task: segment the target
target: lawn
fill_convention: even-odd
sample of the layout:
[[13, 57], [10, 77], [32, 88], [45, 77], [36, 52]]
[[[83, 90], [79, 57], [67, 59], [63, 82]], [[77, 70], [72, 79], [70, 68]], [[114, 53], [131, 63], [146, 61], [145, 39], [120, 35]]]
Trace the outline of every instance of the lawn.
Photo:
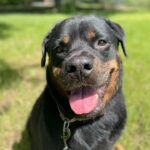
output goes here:
[[[29, 113], [36, 99], [41, 91], [42, 91], [45, 84], [45, 69], [40, 68], [41, 48], [41, 43], [43, 38], [47, 31], [51, 29], [57, 22], [71, 15], [57, 14], [0, 14], [0, 150], [28, 150], [25, 141], [18, 145], [13, 143], [19, 143]], [[133, 13], [102, 13], [109, 18], [121, 24], [125, 30], [126, 34], [127, 45], [129, 57], [125, 59], [120, 50], [120, 53], [124, 63], [124, 93], [126, 97], [126, 101], [128, 116], [127, 125], [122, 137], [118, 142], [124, 146], [125, 150], [150, 150], [150, 73], [150, 52], [149, 48], [150, 42], [150, 12], [135, 12]]]

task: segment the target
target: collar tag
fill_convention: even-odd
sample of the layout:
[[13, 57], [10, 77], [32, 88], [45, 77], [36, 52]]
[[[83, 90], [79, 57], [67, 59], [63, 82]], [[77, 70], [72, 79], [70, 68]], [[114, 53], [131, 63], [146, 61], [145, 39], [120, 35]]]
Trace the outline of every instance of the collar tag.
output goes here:
[[67, 142], [71, 135], [71, 132], [69, 128], [70, 124], [70, 122], [65, 121], [63, 125], [63, 132], [62, 139], [63, 137], [64, 146], [63, 150], [69, 150], [69, 148]]

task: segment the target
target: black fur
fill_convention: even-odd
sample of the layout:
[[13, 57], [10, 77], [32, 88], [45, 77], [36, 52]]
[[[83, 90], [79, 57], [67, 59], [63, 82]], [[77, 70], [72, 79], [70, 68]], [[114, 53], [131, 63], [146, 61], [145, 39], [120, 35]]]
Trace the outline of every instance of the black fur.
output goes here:
[[[62, 132], [64, 120], [60, 116], [59, 107], [64, 116], [69, 119], [74, 118], [78, 118], [72, 111], [67, 101], [67, 97], [61, 94], [56, 86], [56, 82], [53, 81], [53, 75], [50, 68], [53, 66], [65, 69], [62, 67], [71, 56], [71, 58], [79, 52], [79, 51], [86, 52], [90, 55], [99, 59], [103, 62], [106, 62], [117, 57], [117, 52], [118, 44], [121, 43], [123, 50], [124, 54], [127, 55], [125, 47], [124, 38], [124, 33], [122, 28], [117, 24], [107, 20], [100, 17], [92, 16], [78, 16], [64, 21], [56, 25], [54, 29], [49, 33], [47, 35], [43, 43], [43, 54], [41, 63], [41, 67], [45, 65], [46, 57], [46, 53], [48, 53], [50, 60], [47, 70], [46, 76], [47, 78], [47, 84], [44, 90], [41, 95], [38, 99], [35, 105], [29, 118], [27, 126], [30, 137], [31, 143], [31, 150], [62, 150], [64, 146], [62, 136]], [[126, 117], [126, 111], [124, 101], [124, 97], [122, 93], [122, 64], [119, 58], [118, 60], [119, 64], [119, 75], [117, 83], [117, 87], [115, 92], [109, 101], [105, 106], [102, 113], [97, 112], [86, 119], [81, 117], [80, 122], [78, 119], [74, 122], [70, 123], [71, 136], [67, 142], [68, 144], [69, 150], [112, 150], [113, 145], [119, 137], [125, 125]], [[89, 41], [83, 40], [85, 38], [83, 34], [78, 35], [91, 28], [95, 30], [100, 30], [100, 34], [103, 33], [109, 40], [112, 46], [108, 47], [110, 48], [104, 52], [99, 52], [95, 51], [88, 45]], [[67, 50], [73, 52], [68, 56], [65, 51], [65, 54], [56, 54], [56, 48], [60, 46], [60, 36], [64, 34], [69, 33], [71, 43], [66, 46]], [[76, 84], [70, 79], [66, 79], [67, 81], [71, 81], [73, 82], [69, 84]], [[82, 21], [84, 22], [82, 25]], [[87, 54], [83, 54], [87, 56]], [[65, 90], [65, 84], [64, 87]]]

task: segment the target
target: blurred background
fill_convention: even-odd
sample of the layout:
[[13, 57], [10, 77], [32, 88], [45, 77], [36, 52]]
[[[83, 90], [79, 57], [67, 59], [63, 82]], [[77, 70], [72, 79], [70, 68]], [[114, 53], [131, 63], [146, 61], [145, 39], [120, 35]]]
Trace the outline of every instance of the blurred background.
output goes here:
[[41, 50], [41, 44], [44, 36], [56, 23], [68, 17], [85, 14], [94, 14], [106, 17], [120, 24], [124, 28], [126, 35], [126, 41], [129, 57], [125, 58], [120, 49], [120, 54], [123, 60], [124, 66], [124, 78], [123, 82], [124, 86], [123, 90], [125, 95], [128, 115], [127, 125], [118, 143], [123, 145], [125, 150], [150, 150], [150, 69], [150, 0], [0, 0], [0, 150], [29, 150], [27, 137], [25, 129], [26, 120], [36, 99], [44, 88], [45, 84], [45, 68], [40, 68]]

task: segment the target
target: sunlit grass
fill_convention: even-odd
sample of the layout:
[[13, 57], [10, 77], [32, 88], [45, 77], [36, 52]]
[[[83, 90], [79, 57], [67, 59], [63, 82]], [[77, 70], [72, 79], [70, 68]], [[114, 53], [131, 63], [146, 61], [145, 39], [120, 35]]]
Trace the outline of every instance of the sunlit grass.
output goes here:
[[[11, 150], [14, 142], [19, 140], [20, 134], [24, 129], [25, 122], [35, 100], [43, 89], [45, 84], [45, 70], [40, 68], [41, 46], [42, 40], [46, 33], [59, 21], [69, 16], [70, 15], [56, 14], [1, 14], [0, 17], [0, 150]], [[149, 150], [150, 146], [149, 140], [150, 138], [150, 83], [150, 52], [149, 47], [150, 35], [149, 37], [150, 29], [150, 13], [143, 13], [108, 13], [107, 17], [122, 25], [125, 30], [126, 34], [127, 45], [129, 56], [127, 59], [123, 56], [121, 50], [120, 51], [124, 64], [124, 91], [126, 99], [128, 114], [127, 126], [119, 142], [119, 143], [123, 144], [126, 150]], [[21, 150], [26, 150], [22, 148]]]

